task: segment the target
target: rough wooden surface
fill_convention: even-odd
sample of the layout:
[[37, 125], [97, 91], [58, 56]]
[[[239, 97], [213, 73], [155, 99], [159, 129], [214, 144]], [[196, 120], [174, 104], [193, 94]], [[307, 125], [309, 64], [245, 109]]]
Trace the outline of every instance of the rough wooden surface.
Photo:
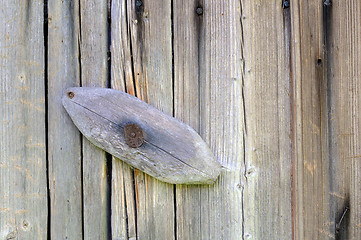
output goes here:
[[282, 3], [275, 1], [262, 1], [262, 3], [251, 1], [242, 1], [243, 52], [244, 64], [243, 68], [244, 84], [243, 89], [245, 122], [245, 165], [242, 173], [244, 188], [243, 210], [244, 214], [244, 240], [248, 237], [255, 239], [292, 239], [291, 186], [291, 114], [290, 77], [289, 73], [290, 65], [289, 51], [290, 31], [289, 14], [288, 9], [282, 9]]
[[[104, 201], [106, 185], [104, 153], [84, 141], [61, 105], [61, 97], [66, 88], [80, 85], [105, 86], [106, 70], [105, 46], [111, 41], [111, 86], [136, 96], [191, 125], [210, 145], [217, 158], [224, 166], [221, 177], [214, 186], [174, 186], [154, 180], [117, 159], [112, 160], [111, 207], [111, 233], [113, 239], [358, 239], [360, 234], [360, 128], [360, 16], [360, 2], [356, 0], [344, 1], [299, 0], [289, 1], [290, 8], [281, 9], [283, 1], [149, 1], [134, 0], [120, 1], [16, 1], [4, 1], [0, 15], [0, 120], [0, 238], [37, 239], [58, 239], [107, 238], [104, 229], [109, 227], [104, 218], [110, 219], [105, 211], [110, 207]], [[112, 21], [109, 26], [105, 21], [106, 3], [110, 7]], [[49, 16], [47, 29], [44, 11], [43, 4], [48, 4]], [[46, 134], [48, 138], [48, 170], [45, 163]], [[49, 202], [46, 195], [46, 179], [47, 169], [49, 174]], [[340, 219], [346, 207], [350, 209], [339, 226]], [[82, 166], [82, 157], [93, 160]], [[48, 55], [47, 69], [44, 61]]]
[[329, 106], [328, 111], [330, 135], [329, 134], [330, 164], [330, 189], [329, 196], [331, 200], [331, 208], [333, 212], [332, 220], [336, 225], [339, 221], [345, 209], [350, 208], [340, 226], [339, 234], [335, 236], [338, 239], [348, 239], [353, 240], [360, 239], [361, 233], [361, 221], [360, 217], [361, 207], [361, 192], [360, 187], [361, 175], [361, 166], [360, 162], [361, 158], [361, 123], [360, 119], [361, 103], [361, 79], [360, 75], [361, 63], [359, 59], [361, 55], [360, 40], [361, 28], [360, 1], [353, 1], [344, 2], [333, 1], [332, 7], [327, 10], [326, 20], [325, 24], [327, 33], [326, 49], [328, 50], [327, 59], [327, 67]]
[[43, 24], [43, 7], [42, 2], [38, 1], [27, 2], [23, 1], [2, 1], [0, 16], [0, 239], [47, 239], [47, 213], [46, 155], [45, 124], [44, 53]]
[[[112, 81], [112, 87], [121, 90], [123, 89], [132, 94], [171, 115], [173, 103], [172, 78], [172, 56], [171, 5], [169, 1], [155, 1], [157, 2], [128, 0], [123, 2], [112, 1], [111, 13], [112, 37], [111, 43], [112, 69], [111, 77]], [[174, 239], [174, 201], [173, 186], [156, 180], [138, 171], [129, 172], [129, 166], [125, 165], [122, 168], [114, 162], [113, 166], [112, 195], [125, 199], [124, 204], [125, 208], [118, 208], [112, 200], [112, 227], [117, 223], [123, 223], [118, 227], [111, 228], [114, 239], [128, 238], [133, 239]], [[113, 186], [121, 186], [123, 179], [117, 175], [124, 176], [125, 189], [120, 189]], [[133, 177], [134, 185], [127, 184]], [[115, 171], [123, 168], [123, 174]], [[122, 216], [127, 216], [127, 220], [121, 220]], [[113, 200], [120, 199], [114, 197]]]
[[294, 3], [291, 9], [292, 31], [291, 51], [292, 55], [293, 100], [294, 118], [294, 135], [293, 182], [293, 197], [294, 239], [331, 239], [335, 237], [334, 229], [335, 219], [331, 216], [330, 191], [330, 168], [328, 154], [327, 86], [327, 79], [325, 73], [326, 62], [324, 48], [323, 9], [322, 3], [318, 1], [308, 2], [300, 1]]
[[[175, 30], [174, 42], [175, 50], [175, 99], [177, 99], [175, 107], [176, 116], [196, 126], [201, 121], [201, 133], [213, 140], [213, 148], [217, 149], [218, 155], [225, 167], [219, 186], [215, 189], [211, 189], [177, 186], [177, 232], [180, 239], [245, 239], [249, 238], [260, 239], [291, 239], [291, 224], [290, 137], [290, 106], [288, 64], [288, 49], [287, 36], [289, 29], [285, 22], [281, 6], [275, 3], [257, 4], [247, 1], [242, 1], [242, 5], [235, 1], [226, 6], [221, 3], [204, 4], [202, 16], [197, 16], [196, 9], [202, 6], [197, 3], [181, 3], [176, 1], [174, 7], [176, 17], [174, 22]], [[202, 99], [201, 112], [204, 117], [199, 121], [198, 97]], [[275, 13], [271, 22], [264, 9]], [[205, 198], [205, 190], [216, 195]], [[214, 63], [211, 58], [203, 56], [216, 56]], [[267, 37], [259, 35], [259, 31], [263, 32]], [[219, 195], [228, 196], [218, 200]], [[213, 214], [219, 214], [216, 218]]]
[[[137, 223], [136, 192], [134, 174], [134, 170], [126, 163], [114, 157], [112, 163], [111, 207], [111, 224], [112, 238], [117, 240], [124, 239], [129, 239], [133, 240], [137, 239]], [[128, 17], [127, 1], [111, 1], [111, 44], [110, 48], [111, 54], [111, 87], [118, 90], [125, 91], [131, 95], [135, 95], [135, 85], [133, 79], [133, 75], [132, 54], [130, 45], [131, 37], [129, 28], [131, 23]]]
[[[177, 184], [211, 184], [216, 180], [222, 167], [215, 158], [209, 148], [197, 133], [187, 125], [149, 105], [133, 96], [123, 92], [106, 88], [77, 88], [70, 88], [65, 92], [62, 100], [65, 108], [75, 124], [85, 137], [93, 144], [126, 162], [132, 166], [162, 181]], [[125, 130], [128, 124], [135, 124], [143, 134], [142, 145], [134, 147], [127, 142]]]
[[[192, 3], [188, 1], [183, 3], [175, 1], [173, 6], [175, 32], [174, 36], [175, 56], [175, 110], [176, 116], [190, 124], [198, 130], [205, 141], [210, 145], [218, 160], [224, 167], [219, 180], [212, 186], [199, 186], [195, 187], [177, 186], [176, 192], [177, 232], [178, 239], [237, 239], [242, 238], [243, 225], [242, 202], [242, 183], [240, 178], [243, 174], [242, 166], [244, 162], [243, 131], [244, 127], [242, 89], [243, 84], [241, 55], [242, 45], [240, 32], [242, 31], [240, 21], [241, 11], [239, 2], [234, 1], [224, 4], [217, 2]], [[198, 11], [197, 15], [197, 7], [202, 9], [202, 14]]]
[[48, 145], [50, 204], [51, 209], [50, 216], [50, 237], [53, 239], [83, 239], [83, 223], [82, 189], [81, 154], [81, 136], [62, 106], [61, 99], [62, 95], [66, 88], [79, 85], [80, 81], [79, 40], [79, 1], [74, 1], [67, 0], [63, 1], [49, 1], [48, 10], [49, 17], [48, 36], [48, 137], [49, 141]]
[[[84, 239], [109, 239], [110, 229], [110, 188], [106, 156], [105, 152], [96, 147], [83, 137], [82, 143], [83, 195], [84, 235]], [[86, 0], [80, 0], [80, 29], [79, 44], [81, 71], [81, 85], [91, 87], [107, 87], [108, 83], [107, 49], [108, 43], [107, 1], [108, 0], [96, 0], [92, 1]]]
[[[196, 8], [201, 6], [198, 1], [193, 1], [173, 1], [173, 14], [174, 38], [173, 42], [174, 60], [174, 109], [175, 117], [183, 121], [191, 126], [199, 133], [200, 125], [200, 69], [202, 65], [201, 59], [203, 55], [204, 35], [204, 29], [202, 28], [203, 16], [196, 14]], [[176, 185], [176, 225], [177, 239], [201, 239], [201, 218], [202, 214], [201, 201], [201, 190], [205, 191], [209, 187]]]

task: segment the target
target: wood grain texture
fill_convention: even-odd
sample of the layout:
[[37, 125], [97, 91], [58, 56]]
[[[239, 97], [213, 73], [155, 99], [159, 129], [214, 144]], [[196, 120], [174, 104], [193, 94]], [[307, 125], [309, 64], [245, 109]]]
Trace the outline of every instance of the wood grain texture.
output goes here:
[[[171, 42], [172, 38], [171, 27], [171, 5], [169, 1], [153, 1], [130, 1], [112, 2], [111, 16], [112, 22], [112, 40], [111, 44], [112, 64], [112, 87], [122, 90], [123, 89], [167, 113], [172, 114], [173, 97], [172, 88], [172, 57]], [[128, 225], [129, 232], [124, 232], [125, 227], [112, 229], [113, 238], [122, 239], [126, 237], [142, 239], [174, 239], [174, 223], [173, 186], [158, 181], [138, 171], [134, 171], [134, 182], [133, 189], [129, 189], [127, 184], [123, 195], [125, 209], [112, 209], [112, 222], [123, 222], [121, 226]], [[125, 164], [122, 170], [124, 174], [113, 172], [113, 176], [119, 175], [125, 176], [124, 181], [129, 180], [129, 167]], [[112, 196], [122, 196], [117, 192], [123, 190], [112, 188]], [[114, 185], [120, 185], [120, 177], [112, 179]], [[128, 216], [129, 221], [119, 219], [124, 215]], [[113, 163], [113, 169], [121, 169], [119, 165], [115, 168]], [[130, 200], [130, 196], [135, 197]]]
[[83, 239], [82, 212], [82, 195], [81, 150], [81, 137], [77, 129], [62, 106], [61, 99], [63, 93], [66, 88], [79, 85], [80, 81], [79, 40], [80, 40], [79, 29], [79, 1], [49, 1], [48, 6], [49, 21], [48, 32], [48, 124], [48, 143], [50, 202], [51, 205], [50, 234], [51, 239]]
[[242, 1], [243, 51], [244, 64], [243, 68], [244, 84], [243, 88], [246, 131], [245, 136], [245, 168], [242, 174], [244, 182], [244, 199], [243, 203], [244, 215], [244, 240], [248, 237], [255, 239], [292, 239], [291, 180], [291, 111], [290, 78], [289, 70], [290, 66], [289, 51], [290, 32], [289, 15], [288, 10], [283, 10], [281, 2], [273, 1]]
[[[177, 103], [175, 112], [187, 121], [197, 125], [197, 120], [189, 118], [197, 116], [196, 93], [201, 97], [201, 131], [205, 139], [211, 139], [211, 144], [225, 167], [218, 186], [214, 189], [209, 189], [206, 199], [205, 189], [177, 186], [177, 234], [182, 239], [235, 239], [239, 238], [272, 239], [291, 239], [291, 199], [290, 158], [291, 154], [290, 143], [290, 107], [288, 63], [287, 23], [282, 24], [284, 19], [280, 5], [271, 2], [262, 4], [242, 0], [241, 5], [237, 2], [226, 3], [205, 3], [202, 16], [188, 15], [195, 14], [196, 7], [202, 7], [200, 3], [186, 4], [175, 2], [175, 63], [175, 99], [180, 99]], [[265, 9], [278, 13], [270, 21]], [[200, 79], [200, 92], [194, 89], [199, 83], [195, 79]], [[192, 56], [192, 51], [196, 51], [199, 57]], [[184, 91], [188, 88], [193, 88], [193, 97], [191, 91]], [[218, 200], [219, 195], [228, 196]], [[182, 16], [188, 16], [185, 22]], [[218, 203], [212, 206], [208, 202]], [[237, 21], [242, 18], [242, 22]]]
[[[203, 15], [196, 15], [196, 8], [201, 6], [200, 2], [196, 1], [173, 1], [173, 30], [174, 34], [173, 38], [174, 64], [174, 109], [175, 117], [190, 125], [199, 133], [200, 127], [200, 68], [202, 65], [201, 59], [203, 51], [204, 37], [204, 27], [202, 27]], [[209, 187], [180, 185], [176, 185], [176, 223], [177, 239], [202, 239], [201, 230], [202, 202], [201, 193]]]
[[[137, 239], [137, 220], [136, 197], [134, 171], [130, 166], [121, 160], [113, 157], [112, 164], [111, 204], [111, 224], [112, 238], [118, 240], [125, 239], [129, 239], [133, 240]], [[112, 88], [127, 92], [132, 95], [135, 95], [135, 86], [133, 80], [132, 50], [130, 46], [131, 39], [130, 34], [130, 25], [128, 14], [127, 1], [112, 1], [111, 5], [111, 84]]]
[[[215, 159], [209, 148], [197, 133], [187, 125], [133, 96], [123, 92], [106, 88], [93, 88], [69, 88], [64, 95], [62, 100], [65, 108], [80, 131], [90, 142], [138, 169], [162, 181], [176, 184], [211, 184], [216, 180], [220, 172], [221, 166]], [[126, 131], [128, 124], [135, 124], [140, 130], [143, 137], [142, 145], [137, 147], [130, 146], [126, 139]]]
[[0, 239], [47, 239], [47, 213], [46, 154], [45, 124], [44, 51], [43, 26], [43, 1], [3, 1], [0, 17], [0, 125]]
[[294, 110], [294, 131], [293, 190], [293, 197], [294, 239], [335, 239], [335, 221], [332, 215], [330, 200], [330, 170], [328, 142], [328, 125], [327, 112], [328, 106], [327, 91], [326, 62], [324, 49], [323, 6], [321, 1], [295, 1], [291, 9], [292, 29], [291, 49], [292, 59], [292, 67]]
[[[236, 1], [224, 2], [195, 2], [197, 3], [175, 1], [173, 6], [174, 12], [174, 33], [175, 77], [175, 115], [199, 130], [202, 137], [210, 145], [218, 160], [224, 166], [219, 179], [214, 185], [193, 187], [177, 186], [176, 198], [177, 204], [177, 238], [182, 239], [241, 239], [243, 230], [242, 195], [244, 165], [244, 123], [242, 91], [243, 80], [242, 73], [242, 51], [241, 25], [239, 21], [241, 14], [240, 4]], [[196, 7], [202, 7], [203, 15], [196, 15]]]
[[[96, 147], [83, 137], [82, 148], [83, 157], [82, 161], [83, 165], [83, 204], [84, 226], [84, 239], [109, 239], [110, 220], [110, 188], [107, 173], [107, 161], [105, 152]], [[108, 33], [107, 10], [107, 0], [95, 1], [90, 1], [80, 0], [80, 39], [79, 46], [80, 50], [81, 78], [81, 85], [91, 87], [106, 87], [108, 84], [107, 78], [108, 68], [107, 60]]]
[[346, 239], [355, 240], [360, 238], [361, 234], [361, 222], [360, 218], [361, 210], [360, 190], [361, 146], [360, 142], [361, 132], [360, 112], [361, 110], [361, 77], [360, 73], [361, 65], [360, 58], [361, 54], [360, 41], [361, 28], [360, 1], [355, 1], [341, 2], [333, 1], [332, 6], [327, 9], [327, 14], [325, 15], [327, 36], [326, 49], [328, 50], [327, 57], [327, 68], [329, 105], [330, 153], [331, 188], [329, 194], [331, 199], [333, 214], [333, 221], [337, 224], [341, 218], [342, 214], [346, 207], [350, 208], [340, 226], [340, 230], [338, 235], [336, 235], [336, 239]]

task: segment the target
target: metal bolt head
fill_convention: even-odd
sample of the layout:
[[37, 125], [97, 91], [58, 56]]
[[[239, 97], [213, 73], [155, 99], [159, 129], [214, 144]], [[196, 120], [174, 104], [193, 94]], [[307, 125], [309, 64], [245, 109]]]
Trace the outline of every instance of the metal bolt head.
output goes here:
[[203, 13], [203, 8], [201, 7], [197, 7], [196, 10], [197, 15], [202, 15]]
[[331, 0], [326, 0], [322, 3], [325, 4], [323, 5], [327, 7], [332, 5], [332, 4]]
[[290, 7], [290, 4], [288, 0], [284, 0], [282, 4], [282, 6], [285, 10], [286, 9]]
[[136, 2], [136, 7], [138, 7], [138, 8], [142, 6], [142, 1], [138, 0]]
[[124, 135], [125, 141], [128, 146], [132, 148], [136, 148], [142, 146], [143, 142], [144, 142], [144, 138], [142, 129], [136, 124], [128, 124], [124, 126]]

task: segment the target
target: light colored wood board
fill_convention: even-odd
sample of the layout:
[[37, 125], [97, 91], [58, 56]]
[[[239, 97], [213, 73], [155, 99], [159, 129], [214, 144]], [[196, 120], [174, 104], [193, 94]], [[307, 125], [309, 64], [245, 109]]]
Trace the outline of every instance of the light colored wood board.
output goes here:
[[133, 63], [132, 58], [133, 56], [131, 44], [131, 35], [130, 28], [133, 23], [128, 15], [131, 8], [127, 8], [128, 1], [112, 1], [111, 10], [111, 78], [111, 86], [112, 88], [126, 92], [132, 95], [135, 95], [135, 91]]
[[175, 117], [189, 125], [199, 133], [200, 116], [199, 93], [200, 55], [202, 52], [202, 36], [204, 35], [203, 20], [203, 16], [196, 13], [196, 9], [201, 6], [199, 2], [195, 1], [173, 1], [173, 30], [174, 34], [173, 38], [174, 64], [174, 101], [175, 107], [174, 109]]
[[133, 240], [137, 239], [136, 230], [136, 213], [135, 204], [134, 181], [133, 171], [130, 166], [121, 160], [113, 157], [112, 172], [112, 189], [115, 189], [112, 195], [112, 213], [111, 217], [112, 227], [112, 239], [120, 240], [121, 239], [129, 239]]
[[[82, 151], [83, 151], [83, 208], [84, 224], [84, 239], [109, 239], [108, 232], [110, 228], [109, 202], [110, 192], [107, 173], [107, 164], [105, 152], [96, 147], [83, 137]], [[80, 0], [80, 35], [81, 85], [91, 87], [107, 87], [107, 57], [108, 35], [107, 12], [107, 0], [97, 1], [90, 1]]]
[[330, 204], [330, 169], [328, 153], [327, 84], [325, 66], [323, 16], [323, 4], [319, 1], [306, 2], [302, 1], [295, 1], [291, 8], [292, 33], [291, 46], [292, 59], [291, 68], [293, 82], [294, 130], [293, 145], [294, 149], [293, 164], [293, 197], [294, 239], [335, 239], [334, 227], [335, 223]]
[[47, 221], [47, 204], [46, 161], [45, 116], [44, 61], [43, 16], [43, 1], [3, 1], [0, 20], [0, 131], [0, 239], [46, 239], [48, 230]]
[[244, 216], [244, 240], [248, 237], [255, 239], [292, 239], [291, 166], [291, 108], [290, 85], [289, 35], [290, 27], [287, 10], [283, 11], [281, 2], [271, 1], [256, 2], [248, 0], [242, 2], [242, 14], [241, 18], [243, 29], [243, 47], [244, 67], [244, 85], [243, 89], [246, 132], [245, 137], [245, 168], [241, 174], [244, 182], [244, 198], [243, 202]]
[[[181, 120], [192, 127], [199, 133], [200, 121], [200, 98], [199, 94], [200, 60], [204, 35], [202, 25], [203, 19], [202, 15], [196, 15], [196, 8], [201, 6], [198, 1], [173, 1], [173, 28], [174, 74], [174, 109], [175, 117]], [[200, 219], [201, 219], [201, 186], [176, 185], [176, 227], [177, 239], [202, 239]]]
[[[117, 42], [112, 40], [112, 50], [122, 54], [120, 58], [112, 53], [112, 63], [117, 62], [125, 67], [112, 66], [112, 81], [120, 79], [111, 86], [119, 86], [127, 84], [126, 89], [132, 89], [130, 82], [134, 82], [134, 88], [136, 91], [136, 96], [169, 114], [172, 114], [173, 97], [172, 90], [172, 59], [171, 42], [172, 38], [171, 27], [171, 4], [167, 1], [161, 1], [153, 2], [143, 1], [140, 7], [136, 7], [136, 1], [126, 1], [125, 3], [116, 5], [112, 3], [112, 36], [114, 31], [118, 40]], [[136, 229], [138, 238], [157, 239], [174, 239], [174, 223], [173, 186], [162, 183], [135, 170], [135, 203], [137, 224]], [[130, 52], [124, 51], [119, 47], [129, 44]], [[125, 16], [125, 21], [121, 20], [117, 16]], [[113, 61], [114, 57], [118, 58]], [[113, 28], [114, 25], [117, 29]]]
[[[165, 114], [154, 107], [129, 94], [109, 88], [69, 88], [63, 96], [63, 105], [80, 131], [96, 146], [125, 161], [134, 167], [162, 181], [170, 183], [182, 183], [186, 184], [213, 183], [219, 175], [221, 167], [208, 147], [198, 134], [189, 126], [170, 116]], [[125, 132], [128, 124], [136, 124], [142, 133], [141, 146], [135, 147], [129, 146]], [[137, 135], [141, 133], [133, 132]]]
[[61, 100], [62, 95], [66, 88], [79, 85], [80, 81], [79, 62], [79, 1], [48, 1], [48, 8], [49, 19], [48, 42], [48, 108], [49, 170], [50, 204], [51, 204], [50, 235], [51, 239], [82, 239], [82, 200], [81, 145], [81, 137], [77, 129], [66, 112], [62, 105]]
[[[224, 167], [218, 180], [211, 186], [201, 186], [193, 187], [177, 186], [176, 192], [177, 234], [177, 239], [242, 239], [243, 222], [242, 213], [242, 196], [241, 177], [244, 171], [243, 166], [244, 161], [243, 154], [243, 133], [244, 122], [243, 115], [241, 46], [242, 42], [240, 21], [241, 11], [239, 2], [235, 1], [226, 2], [222, 1], [206, 1], [203, 3], [189, 3], [182, 6], [180, 2], [174, 2], [174, 41], [179, 47], [174, 47], [175, 62], [178, 66], [175, 73], [175, 99], [181, 99], [185, 96], [185, 102], [175, 105], [176, 117], [182, 118], [191, 125], [200, 123], [199, 131], [204, 140], [209, 144], [217, 159]], [[194, 15], [195, 7], [199, 4], [203, 9], [203, 16]], [[182, 87], [193, 88], [198, 85], [199, 93], [196, 88], [191, 92], [185, 93]], [[189, 30], [193, 36], [189, 40], [184, 37]], [[190, 74], [191, 79], [181, 78], [182, 74]], [[187, 16], [187, 20], [182, 20], [183, 15]], [[191, 111], [189, 115], [181, 111]], [[189, 116], [200, 119], [194, 121]], [[180, 54], [182, 48], [186, 49]]]
[[340, 219], [346, 207], [350, 207], [350, 211], [346, 214], [344, 219], [341, 223], [341, 229], [337, 239], [359, 239], [361, 235], [360, 209], [361, 203], [360, 197], [361, 193], [359, 188], [360, 178], [361, 142], [360, 144], [361, 130], [360, 113], [361, 107], [360, 86], [361, 88], [360, 70], [361, 64], [359, 60], [361, 55], [360, 42], [361, 27], [360, 26], [361, 19], [360, 12], [361, 6], [359, 1], [338, 2], [333, 1], [332, 7], [329, 11], [327, 17], [328, 34], [326, 37], [328, 41], [326, 46], [328, 51], [328, 91], [329, 94], [330, 164], [332, 186], [329, 193], [333, 203], [332, 207], [334, 211], [334, 221], [337, 223]]
[[[112, 162], [112, 174], [111, 197], [111, 221], [112, 239], [137, 239], [136, 212], [135, 193], [134, 170], [127, 164], [121, 160], [113, 157]], [[118, 90], [125, 91], [130, 94], [135, 95], [135, 86], [133, 80], [133, 69], [131, 55], [129, 24], [127, 14], [127, 1], [111, 1], [111, 47], [111, 87]]]

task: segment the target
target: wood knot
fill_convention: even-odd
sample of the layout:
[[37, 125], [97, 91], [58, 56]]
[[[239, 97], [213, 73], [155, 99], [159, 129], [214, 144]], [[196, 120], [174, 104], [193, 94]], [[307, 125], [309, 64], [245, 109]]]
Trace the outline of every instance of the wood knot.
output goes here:
[[142, 129], [136, 124], [126, 124], [124, 128], [124, 135], [125, 141], [129, 147], [136, 148], [142, 146], [143, 142], [144, 142], [144, 138]]

